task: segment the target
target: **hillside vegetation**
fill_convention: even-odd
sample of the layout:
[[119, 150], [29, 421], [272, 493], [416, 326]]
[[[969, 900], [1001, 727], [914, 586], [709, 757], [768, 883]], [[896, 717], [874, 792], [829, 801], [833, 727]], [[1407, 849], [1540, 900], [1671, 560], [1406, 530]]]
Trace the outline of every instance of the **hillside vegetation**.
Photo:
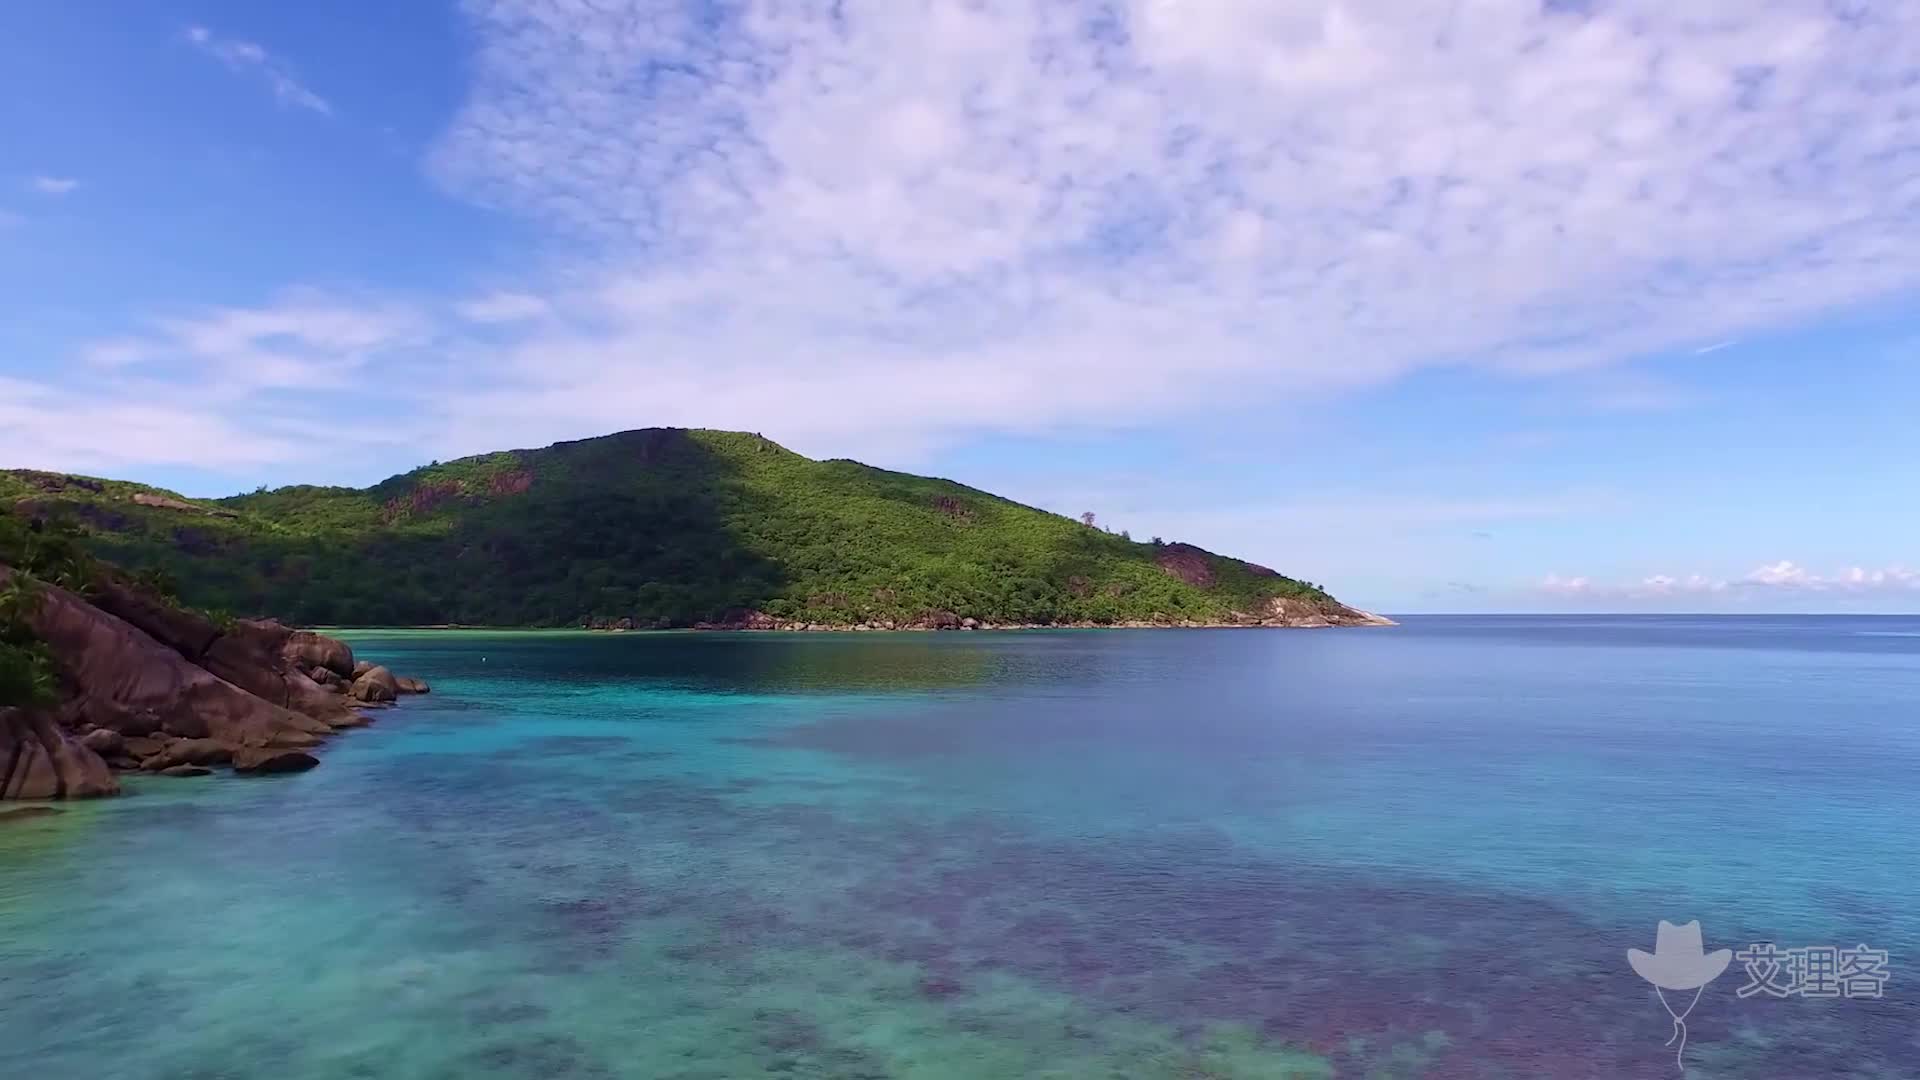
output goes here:
[[968, 618], [994, 624], [1235, 623], [1361, 620], [1316, 586], [1188, 546], [1141, 543], [948, 481], [890, 472], [843, 460], [812, 461], [751, 433], [647, 428], [535, 450], [502, 452], [423, 467], [366, 489], [296, 486], [215, 500], [196, 500], [137, 484], [25, 471], [0, 473], [0, 502], [21, 515], [76, 523], [89, 549], [201, 607], [241, 615], [266, 614], [310, 625], [572, 625], [628, 621], [637, 626], [813, 624], [946, 625]]

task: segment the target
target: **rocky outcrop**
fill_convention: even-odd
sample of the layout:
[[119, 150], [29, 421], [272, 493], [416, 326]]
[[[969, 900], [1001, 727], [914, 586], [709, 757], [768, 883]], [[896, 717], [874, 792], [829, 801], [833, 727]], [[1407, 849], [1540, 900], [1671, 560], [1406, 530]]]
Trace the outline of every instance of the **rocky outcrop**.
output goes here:
[[404, 495], [387, 499], [382, 510], [382, 520], [389, 523], [412, 516], [427, 514], [442, 504], [461, 495], [463, 486], [457, 479], [445, 478], [420, 483]]
[[397, 700], [399, 690], [396, 679], [385, 666], [370, 666], [354, 680], [348, 695], [355, 700], [366, 703], [387, 703]]
[[71, 693], [68, 708], [78, 725], [110, 729], [125, 735], [162, 734], [176, 738], [218, 740], [231, 746], [306, 745], [298, 736], [330, 734], [333, 729], [324, 721], [267, 701], [216, 675], [128, 622], [56, 587], [41, 586], [42, 598], [30, 620], [34, 631], [50, 650]]
[[117, 794], [120, 788], [104, 760], [95, 752], [73, 738], [46, 712], [8, 708], [0, 710], [0, 800], [85, 798]]
[[227, 510], [202, 506], [169, 497], [142, 492], [133, 494], [130, 500], [136, 504], [154, 508], [226, 518], [237, 518], [238, 514]]
[[[854, 623], [778, 619], [758, 612], [732, 613], [718, 621], [695, 623], [692, 629], [714, 631], [770, 630], [796, 632], [833, 632], [1076, 629], [1305, 628], [1395, 626], [1393, 620], [1338, 603], [1328, 598], [1274, 597], [1250, 611], [1230, 611], [1219, 617], [1197, 619], [1158, 615], [1151, 618], [1098, 622], [1083, 620], [1039, 622], [1000, 622], [938, 609], [905, 619], [872, 618]], [[586, 622], [586, 629], [613, 630], [632, 629], [632, 619], [613, 623], [598, 619]], [[407, 680], [401, 679], [399, 692], [406, 693]], [[1109, 594], [1119, 595], [1110, 585]]]
[[36, 470], [17, 469], [6, 471], [10, 475], [41, 491], [53, 493], [62, 492], [72, 489], [98, 494], [105, 492], [105, 486], [101, 481], [91, 478]]
[[106, 580], [97, 584], [90, 598], [92, 605], [130, 624], [191, 663], [257, 697], [336, 726], [348, 720], [352, 710], [345, 700], [310, 677], [309, 668], [343, 676], [354, 668], [353, 652], [345, 643], [307, 631], [296, 631], [271, 621], [242, 620], [225, 627], [200, 614], [167, 603], [122, 581]]
[[1203, 589], [1212, 587], [1217, 578], [1206, 551], [1187, 544], [1174, 543], [1160, 548], [1155, 556], [1156, 562], [1164, 572], [1188, 585]]
[[533, 475], [529, 470], [519, 469], [496, 474], [488, 482], [488, 494], [498, 497], [518, 495], [527, 492], [533, 484]]
[[150, 637], [179, 653], [190, 662], [198, 664], [223, 631], [219, 626], [204, 616], [169, 603], [151, 594], [119, 581], [109, 579], [98, 583], [91, 598], [92, 604], [137, 628]]
[[767, 630], [778, 629], [781, 625], [780, 620], [762, 611], [746, 609], [738, 609], [724, 613], [719, 620], [696, 622], [693, 629], [706, 630]]
[[[322, 686], [286, 657], [287, 645], [296, 632], [274, 621], [242, 621], [237, 623], [208, 649], [204, 663], [209, 671], [255, 695], [296, 712], [336, 725], [353, 713], [350, 705], [339, 695]], [[334, 642], [340, 650], [351, 651], [342, 643]]]
[[220, 741], [209, 738], [181, 738], [168, 743], [157, 753], [140, 763], [142, 768], [148, 771], [161, 772], [175, 767], [189, 765], [199, 766], [222, 765], [230, 763], [234, 755], [234, 748]]
[[318, 766], [319, 761], [311, 755], [300, 751], [270, 748], [243, 748], [235, 752], [232, 763], [237, 772], [267, 774], [302, 772]]
[[352, 649], [347, 644], [336, 639], [308, 631], [291, 631], [282, 648], [282, 657], [306, 670], [315, 677], [322, 671], [343, 678], [351, 677], [357, 664]]
[[117, 731], [103, 728], [97, 728], [82, 737], [81, 742], [85, 747], [104, 757], [122, 755], [125, 751], [125, 737]]
[[[335, 733], [369, 723], [349, 697], [314, 680], [316, 673], [343, 689], [356, 665], [351, 649], [342, 642], [268, 621], [245, 621], [224, 625], [171, 605], [120, 580], [101, 580], [86, 597], [40, 583], [26, 624], [55, 660], [63, 702], [50, 710], [0, 709], [0, 798], [72, 798], [116, 793], [113, 769], [177, 775], [229, 764], [238, 772], [298, 772], [319, 763], [308, 751]], [[370, 665], [362, 680], [384, 685], [400, 693], [400, 680], [383, 667]], [[0, 565], [0, 588], [12, 581], [13, 571]]]
[[1305, 628], [1384, 626], [1398, 625], [1390, 619], [1331, 601], [1317, 603], [1290, 597], [1274, 597], [1259, 620], [1259, 625]]

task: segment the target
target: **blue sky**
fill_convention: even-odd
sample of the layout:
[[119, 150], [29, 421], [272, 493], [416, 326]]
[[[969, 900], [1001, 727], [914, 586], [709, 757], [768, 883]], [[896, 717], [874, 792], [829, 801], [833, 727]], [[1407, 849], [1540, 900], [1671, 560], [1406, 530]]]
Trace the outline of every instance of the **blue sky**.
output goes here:
[[1920, 514], [1911, 495], [1920, 403], [1920, 9], [1807, 0], [1345, 2], [1318, 0], [740, 0], [478, 0], [465, 4], [70, 3], [0, 11], [0, 462], [135, 478], [205, 495], [291, 482], [369, 483], [427, 460], [657, 424], [755, 429], [804, 451], [950, 477], [1050, 508], [1251, 558], [1380, 610], [1920, 610]]

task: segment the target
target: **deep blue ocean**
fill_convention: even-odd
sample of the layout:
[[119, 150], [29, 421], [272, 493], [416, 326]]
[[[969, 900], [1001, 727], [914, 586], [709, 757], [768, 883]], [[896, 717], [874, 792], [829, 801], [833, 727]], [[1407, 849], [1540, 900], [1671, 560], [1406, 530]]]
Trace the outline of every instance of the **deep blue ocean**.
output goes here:
[[356, 651], [435, 687], [328, 745], [320, 770], [284, 779], [131, 780], [127, 796], [0, 826], [0, 1078], [863, 1078], [1678, 1077], [1667, 1007], [1627, 964], [1627, 948], [1653, 949], [1657, 923], [1701, 921], [1707, 948], [1864, 946], [1889, 952], [1881, 998], [1740, 997], [1742, 962], [1704, 988], [1688, 1020], [1687, 1077], [1920, 1077], [1920, 619], [1817, 617], [1430, 617], [1379, 630], [1079, 631], [953, 634], [653, 634], [352, 632]]

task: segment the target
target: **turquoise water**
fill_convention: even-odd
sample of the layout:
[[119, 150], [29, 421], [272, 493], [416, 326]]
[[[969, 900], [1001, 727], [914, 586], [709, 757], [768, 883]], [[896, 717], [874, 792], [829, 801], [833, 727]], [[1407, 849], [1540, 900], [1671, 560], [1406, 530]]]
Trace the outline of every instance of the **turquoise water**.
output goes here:
[[669, 1077], [1651, 1077], [1676, 1075], [1668, 1015], [1623, 951], [1652, 948], [1656, 922], [1702, 920], [1709, 947], [1867, 945], [1892, 952], [1884, 1000], [1739, 999], [1740, 963], [1708, 988], [1689, 1020], [1688, 1077], [1920, 1077], [1920, 910], [1920, 619], [1428, 618], [1385, 631], [1157, 631], [820, 635], [354, 633], [356, 649], [436, 688], [329, 745], [318, 771], [273, 779], [131, 780], [127, 797], [0, 827], [0, 1078]]

